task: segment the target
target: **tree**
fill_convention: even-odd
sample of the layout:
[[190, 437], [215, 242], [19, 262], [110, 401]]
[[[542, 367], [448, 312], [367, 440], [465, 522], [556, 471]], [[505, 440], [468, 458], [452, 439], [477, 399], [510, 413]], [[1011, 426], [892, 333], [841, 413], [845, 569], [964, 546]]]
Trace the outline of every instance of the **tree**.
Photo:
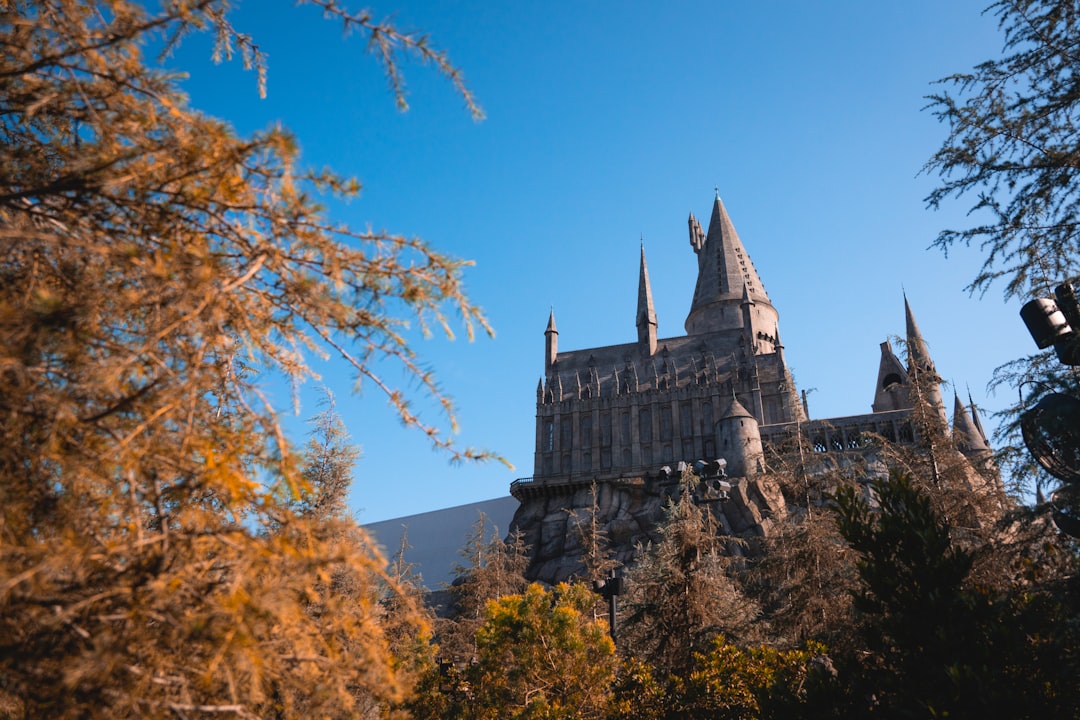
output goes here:
[[876, 485], [877, 509], [850, 488], [841, 488], [835, 497], [839, 530], [858, 555], [860, 586], [853, 599], [869, 655], [849, 664], [858, 668], [856, 682], [870, 703], [852, 708], [854, 715], [871, 711], [883, 717], [1054, 717], [1074, 714], [1077, 696], [1075, 641], [1075, 597], [1069, 591], [1020, 583], [1004, 591], [970, 581], [975, 553], [955, 543], [948, 528], [933, 509], [930, 498], [903, 475], [896, 473]]
[[[934, 244], [946, 252], [957, 244], [978, 244], [985, 260], [968, 289], [984, 293], [993, 283], [1002, 281], [1005, 298], [1025, 299], [1050, 295], [1055, 285], [1080, 278], [1080, 147], [1076, 140], [1080, 88], [1074, 80], [1080, 67], [1080, 11], [1072, 0], [997, 0], [985, 11], [994, 14], [1005, 37], [1002, 55], [939, 81], [943, 89], [929, 97], [929, 110], [948, 127], [948, 136], [924, 168], [941, 179], [926, 201], [937, 209], [949, 198], [970, 197], [971, 227], [942, 230]], [[1077, 374], [1064, 372], [1048, 352], [1025, 357], [998, 369], [992, 384], [1026, 387], [1025, 397], [1005, 413], [1010, 422], [1004, 427], [1005, 466], [1018, 482], [1045, 480], [1019, 442], [1019, 414], [1044, 392], [1078, 390]]]
[[625, 638], [625, 647], [660, 671], [676, 675], [685, 674], [692, 666], [695, 653], [705, 652], [714, 637], [722, 633], [740, 639], [748, 637], [758, 613], [757, 606], [744, 596], [733, 578], [732, 559], [725, 551], [725, 543], [734, 539], [720, 537], [709, 509], [696, 504], [690, 489], [698, 480], [689, 469], [683, 474], [680, 497], [668, 504], [664, 521], [657, 526], [658, 542], [640, 550], [640, 558], [628, 575], [628, 593], [620, 637]]
[[582, 584], [561, 584], [550, 592], [534, 582], [522, 594], [506, 596], [488, 604], [485, 621], [477, 633], [478, 662], [468, 670], [475, 697], [473, 709], [466, 717], [492, 720], [505, 718], [582, 719], [604, 717], [615, 667], [614, 645], [608, 634], [606, 623], [588, 619], [594, 599], [591, 589]]
[[[151, 66], [141, 53], [151, 37], [171, 47], [190, 32], [212, 31], [223, 55], [236, 48], [258, 67], [262, 61], [253, 41], [229, 25], [227, 0], [171, 0], [153, 12], [133, 0], [10, 0], [0, 11], [0, 517], [0, 700], [18, 716], [148, 717], [337, 715], [348, 711], [361, 697], [384, 703], [403, 696], [409, 681], [389, 652], [378, 608], [385, 588], [395, 588], [378, 553], [349, 539], [349, 521], [298, 516], [286, 501], [307, 487], [304, 475], [257, 383], [271, 373], [306, 379], [305, 352], [336, 353], [366, 383], [383, 389], [401, 417], [455, 457], [479, 457], [413, 411], [406, 396], [373, 371], [375, 358], [399, 362], [408, 379], [452, 413], [452, 407], [400, 332], [406, 320], [450, 330], [449, 313], [456, 313], [469, 335], [488, 324], [461, 289], [462, 261], [443, 256], [421, 240], [343, 228], [322, 216], [311, 193], [353, 194], [357, 183], [327, 171], [304, 170], [289, 132], [276, 127], [247, 138], [188, 107], [172, 76]], [[424, 39], [343, 9], [332, 0], [309, 3], [367, 38], [402, 105], [399, 54], [427, 59], [460, 84], [456, 69]], [[331, 578], [346, 575], [357, 583], [354, 596], [334, 592]], [[400, 619], [423, 631], [424, 616], [407, 610]]]
[[528, 562], [528, 555], [520, 532], [513, 533], [509, 542], [500, 539], [497, 528], [492, 528], [491, 536], [487, 536], [488, 522], [486, 515], [480, 513], [461, 552], [468, 565], [455, 566], [455, 578], [450, 588], [452, 604], [448, 618], [439, 623], [439, 637], [440, 651], [444, 659], [460, 663], [473, 661], [476, 656], [476, 632], [484, 622], [488, 602], [506, 596], [523, 592], [528, 584], [524, 575]]

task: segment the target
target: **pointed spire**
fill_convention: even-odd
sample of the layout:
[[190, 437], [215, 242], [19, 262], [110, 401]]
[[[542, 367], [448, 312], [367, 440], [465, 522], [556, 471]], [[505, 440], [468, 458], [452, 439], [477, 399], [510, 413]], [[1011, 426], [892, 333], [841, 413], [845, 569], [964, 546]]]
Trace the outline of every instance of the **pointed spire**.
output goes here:
[[545, 374], [549, 374], [557, 359], [558, 337], [558, 332], [556, 328], [554, 315], [552, 307], [549, 316], [549, 320], [545, 332]]
[[927, 346], [915, 319], [905, 291], [904, 296], [906, 323], [906, 337], [909, 360], [909, 366], [917, 365], [919, 371], [927, 371], [937, 375]]
[[908, 371], [914, 382], [918, 375], [922, 375], [925, 382], [919, 383], [927, 395], [926, 400], [935, 409], [943, 427], [947, 432], [948, 425], [946, 413], [940, 387], [942, 379], [938, 374], [931, 358], [928, 348], [915, 319], [905, 292], [904, 298], [906, 321], [906, 337], [908, 356]]
[[970, 388], [968, 388], [968, 392], [969, 402], [968, 406], [972, 417], [973, 422], [984, 442], [989, 446], [989, 441], [980, 419], [980, 417], [971, 395]]
[[953, 437], [959, 449], [966, 455], [985, 455], [991, 452], [988, 446], [956, 392], [954, 391]]
[[641, 246], [638, 296], [636, 325], [638, 332], [638, 341], [641, 352], [650, 356], [656, 352], [658, 323], [654, 307], [643, 242]]
[[767, 304], [771, 309], [771, 303], [757, 272], [718, 194], [714, 201], [707, 233], [702, 243], [696, 242], [696, 219], [691, 215], [691, 244], [697, 253], [698, 273], [691, 309], [686, 321], [686, 330], [691, 334], [739, 327], [738, 315], [725, 316], [723, 305], [732, 304], [737, 308], [742, 300], [745, 285], [747, 297], [755, 303]]

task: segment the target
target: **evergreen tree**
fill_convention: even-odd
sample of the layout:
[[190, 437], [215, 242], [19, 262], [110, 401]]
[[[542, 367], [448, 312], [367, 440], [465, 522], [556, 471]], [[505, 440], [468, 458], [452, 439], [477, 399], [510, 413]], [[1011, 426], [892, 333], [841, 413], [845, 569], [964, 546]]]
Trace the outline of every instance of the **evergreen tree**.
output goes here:
[[871, 712], [886, 718], [946, 717], [955, 718], [1013, 717], [1018, 718], [1066, 717], [1075, 712], [1078, 690], [1075, 642], [1076, 601], [1056, 588], [1019, 585], [1009, 593], [970, 582], [973, 552], [957, 546], [926, 495], [898, 472], [876, 486], [877, 508], [873, 507], [849, 487], [837, 493], [838, 528], [858, 555], [860, 586], [853, 599], [869, 656], [851, 664], [862, 702], [851, 710], [859, 714]]
[[667, 506], [665, 520], [657, 526], [658, 541], [640, 549], [638, 563], [628, 572], [628, 595], [625, 603], [626, 613], [620, 633], [627, 651], [643, 659], [663, 673], [684, 674], [692, 667], [695, 653], [705, 652], [714, 637], [724, 634], [741, 640], [751, 636], [758, 611], [756, 605], [744, 596], [733, 576], [732, 559], [727, 553], [726, 543], [735, 541], [718, 535], [719, 528], [708, 508], [694, 504], [692, 489], [697, 480], [690, 469], [683, 474], [681, 495]]
[[528, 584], [524, 575], [529, 560], [521, 533], [516, 533], [507, 541], [500, 539], [497, 528], [492, 528], [492, 534], [487, 535], [488, 523], [486, 515], [480, 513], [460, 553], [467, 563], [455, 566], [455, 578], [450, 587], [452, 605], [448, 618], [440, 621], [438, 630], [440, 653], [443, 659], [459, 663], [467, 663], [476, 658], [476, 632], [484, 620], [488, 602], [509, 595], [522, 593]]

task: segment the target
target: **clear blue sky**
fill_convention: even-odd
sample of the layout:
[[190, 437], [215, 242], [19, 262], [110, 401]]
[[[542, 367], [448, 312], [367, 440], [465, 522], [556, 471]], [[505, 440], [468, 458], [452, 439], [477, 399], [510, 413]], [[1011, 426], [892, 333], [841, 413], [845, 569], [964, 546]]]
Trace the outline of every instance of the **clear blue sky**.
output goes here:
[[[800, 388], [809, 390], [812, 418], [869, 412], [882, 340], [903, 333], [902, 287], [910, 299], [940, 372], [990, 414], [1010, 398], [986, 396], [993, 367], [1033, 349], [1013, 306], [993, 290], [980, 301], [963, 290], [978, 268], [977, 251], [943, 254], [927, 248], [940, 228], [965, 222], [963, 204], [932, 213], [923, 204], [934, 180], [918, 173], [946, 132], [922, 109], [933, 80], [997, 55], [1001, 44], [994, 18], [980, 15], [986, 0], [689, 2], [400, 2], [372, 7], [408, 28], [422, 28], [460, 66], [488, 117], [474, 123], [447, 82], [427, 67], [406, 66], [411, 111], [398, 113], [379, 69], [356, 37], [346, 39], [312, 7], [293, 8], [286, 0], [245, 0], [232, 19], [269, 54], [269, 96], [259, 100], [254, 77], [237, 63], [213, 66], [207, 38], [191, 38], [172, 62], [191, 73], [184, 85], [194, 106], [232, 122], [242, 134], [280, 122], [296, 132], [306, 162], [360, 178], [363, 197], [330, 213], [351, 224], [424, 237], [441, 250], [476, 262], [465, 278], [472, 297], [485, 308], [498, 334], [494, 340], [417, 340], [416, 347], [459, 406], [460, 442], [499, 451], [517, 466], [513, 472], [498, 464], [451, 466], [418, 435], [402, 429], [374, 389], [355, 397], [343, 366], [320, 368], [355, 441], [363, 448], [351, 499], [359, 521], [371, 522], [504, 495], [513, 478], [532, 475], [536, 385], [543, 368], [544, 326], [554, 306], [563, 350], [632, 341], [639, 242], [644, 237], [662, 337], [682, 335], [697, 265], [687, 240], [687, 213], [706, 219], [717, 187], [779, 313], [787, 355]], [[301, 417], [287, 421], [297, 443], [304, 441], [304, 418], [317, 411], [313, 393], [305, 393]]]

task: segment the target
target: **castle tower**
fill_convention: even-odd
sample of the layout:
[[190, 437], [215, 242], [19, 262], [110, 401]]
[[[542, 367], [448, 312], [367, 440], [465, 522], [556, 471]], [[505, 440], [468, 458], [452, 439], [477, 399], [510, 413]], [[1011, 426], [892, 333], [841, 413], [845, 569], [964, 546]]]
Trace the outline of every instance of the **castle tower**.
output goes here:
[[698, 260], [698, 274], [691, 308], [685, 323], [686, 332], [691, 335], [743, 328], [742, 308], [744, 286], [748, 296], [753, 302], [753, 325], [759, 329], [774, 328], [778, 325], [778, 313], [772, 305], [755, 268], [718, 194], [715, 198], [707, 234], [703, 233], [697, 219], [691, 214], [689, 219], [690, 241]]
[[906, 335], [909, 365], [908, 372], [912, 381], [919, 381], [920, 375], [925, 382], [919, 383], [926, 394], [925, 401], [934, 409], [944, 431], [948, 432], [948, 423], [940, 386], [942, 379], [937, 372], [924, 339], [917, 324], [905, 293], [904, 297], [906, 320]]
[[642, 355], [648, 357], [655, 355], [657, 347], [657, 334], [658, 324], [654, 306], [643, 243], [641, 249], [636, 323], [638, 336], [638, 344]]

